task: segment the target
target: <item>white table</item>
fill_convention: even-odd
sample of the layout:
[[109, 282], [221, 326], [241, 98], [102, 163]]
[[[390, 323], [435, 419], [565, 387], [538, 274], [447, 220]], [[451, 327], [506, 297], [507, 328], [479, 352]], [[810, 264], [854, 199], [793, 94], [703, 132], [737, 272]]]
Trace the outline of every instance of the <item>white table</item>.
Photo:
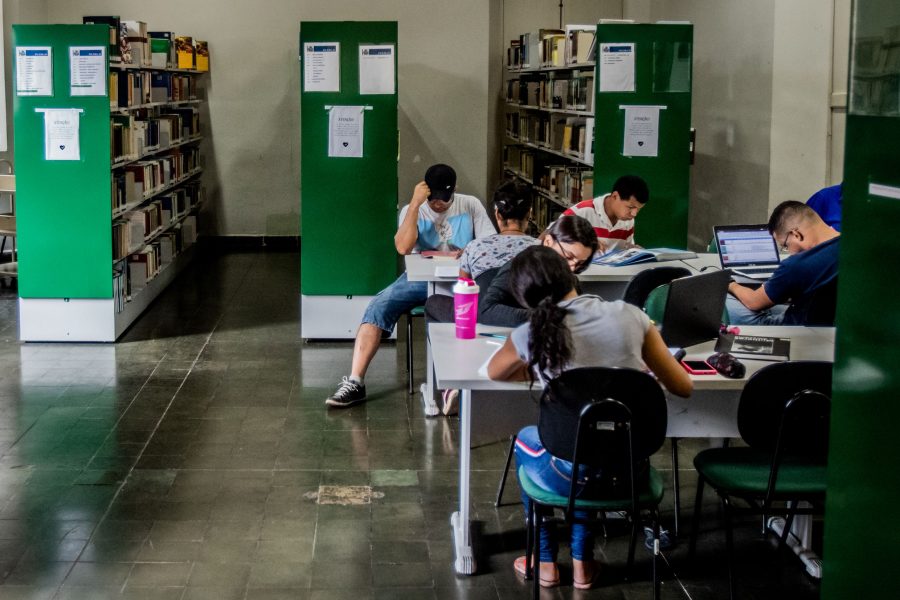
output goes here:
[[[495, 382], [478, 373], [479, 369], [499, 346], [501, 340], [479, 336], [472, 340], [456, 339], [454, 324], [431, 324], [428, 329], [430, 345], [436, 358], [434, 366], [437, 388], [442, 389], [460, 389], [460, 424], [459, 509], [451, 518], [456, 555], [455, 568], [459, 574], [473, 574], [476, 568], [472, 547], [470, 521], [470, 449], [472, 398], [472, 390], [522, 391], [528, 393], [528, 384], [524, 382]], [[744, 360], [747, 370], [746, 377], [739, 380], [726, 378], [720, 375], [692, 376], [695, 391], [691, 398], [683, 399], [669, 395], [667, 435], [671, 437], [695, 437], [708, 438], [737, 437], [737, 405], [740, 392], [749, 376], [770, 362]], [[791, 355], [794, 359], [833, 360], [834, 328], [778, 327], [748, 327], [741, 327], [741, 334], [791, 338]], [[688, 358], [705, 358], [712, 352], [714, 341], [688, 348]], [[478, 325], [478, 332], [507, 334], [510, 329]]]
[[[683, 266], [696, 273], [707, 267], [719, 267], [719, 259], [717, 254], [698, 254], [696, 259], [643, 263], [625, 266], [591, 265], [582, 273], [578, 275], [579, 280], [587, 284], [588, 291], [599, 294], [606, 299], [619, 299], [628, 283], [637, 273], [660, 266]], [[438, 293], [451, 294], [450, 289], [457, 276], [440, 277], [435, 273], [436, 267], [458, 266], [458, 260], [442, 257], [426, 258], [419, 254], [412, 254], [404, 256], [408, 281], [424, 281], [428, 283], [428, 296]], [[423, 406], [427, 416], [435, 416], [440, 412], [435, 400], [435, 396], [433, 350], [429, 341], [426, 345], [426, 381], [420, 389]], [[611, 287], [598, 290], [597, 284]]]

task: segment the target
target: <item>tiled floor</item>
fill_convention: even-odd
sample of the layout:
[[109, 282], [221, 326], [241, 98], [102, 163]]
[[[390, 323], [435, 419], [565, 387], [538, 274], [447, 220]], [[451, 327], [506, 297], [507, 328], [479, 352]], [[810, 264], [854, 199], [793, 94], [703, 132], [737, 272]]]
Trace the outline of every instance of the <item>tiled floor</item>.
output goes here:
[[[448, 520], [457, 496], [456, 423], [450, 418], [424, 419], [417, 398], [406, 395], [403, 345], [382, 348], [367, 379], [371, 402], [343, 412], [326, 412], [322, 401], [349, 365], [349, 343], [302, 343], [299, 334], [299, 259], [293, 254], [251, 253], [203, 257], [114, 345], [17, 343], [15, 292], [0, 293], [0, 599], [138, 598], [184, 600], [209, 599], [500, 599], [529, 597], [531, 587], [515, 578], [510, 563], [525, 547], [520, 504], [493, 508], [493, 497], [505, 456], [505, 442], [473, 450], [473, 508], [479, 531], [479, 573], [472, 577], [456, 577]], [[817, 598], [819, 588], [790, 557], [779, 574], [774, 553], [750, 525], [738, 535], [742, 598]], [[683, 544], [665, 555], [673, 570], [665, 570], [664, 598], [726, 598], [721, 530], [703, 535], [696, 563], [688, 563]], [[622, 581], [626, 536], [613, 529], [609, 540], [598, 542], [598, 553], [611, 563], [602, 589], [578, 593], [569, 585], [542, 594], [546, 598], [651, 598], [647, 554], [639, 548], [635, 582]], [[317, 504], [320, 486], [371, 486], [371, 503], [350, 505]], [[685, 513], [693, 499], [690, 455], [701, 445], [683, 444]], [[708, 496], [707, 527], [711, 530], [720, 523], [713, 497]], [[513, 480], [505, 497], [512, 503], [518, 492]], [[660, 468], [668, 468], [666, 450], [657, 457]], [[416, 348], [421, 379], [422, 344]]]

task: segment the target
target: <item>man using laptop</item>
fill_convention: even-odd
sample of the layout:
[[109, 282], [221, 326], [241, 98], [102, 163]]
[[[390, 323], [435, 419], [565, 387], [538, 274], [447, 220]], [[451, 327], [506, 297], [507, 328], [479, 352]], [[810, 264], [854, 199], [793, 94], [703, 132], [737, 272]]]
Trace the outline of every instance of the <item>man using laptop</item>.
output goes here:
[[610, 193], [590, 200], [583, 201], [564, 211], [562, 215], [575, 215], [585, 218], [593, 227], [598, 239], [598, 252], [603, 253], [616, 249], [626, 249], [634, 246], [635, 219], [638, 213], [645, 205], [649, 199], [649, 190], [647, 184], [641, 177], [634, 175], [625, 175], [616, 180]]
[[806, 310], [817, 291], [837, 278], [838, 266], [839, 233], [826, 224], [809, 206], [796, 201], [785, 201], [775, 208], [768, 222], [768, 229], [779, 248], [793, 255], [782, 261], [769, 280], [755, 290], [732, 281], [727, 289], [731, 295], [725, 304], [732, 324], [779, 325], [805, 324]]
[[[450, 166], [437, 164], [428, 168], [422, 181], [416, 185], [410, 203], [400, 211], [398, 229], [394, 239], [396, 250], [403, 256], [417, 250], [441, 250], [461, 252], [469, 241], [496, 233], [481, 201], [472, 196], [455, 193], [456, 173]], [[381, 338], [392, 330], [403, 313], [425, 302], [427, 298], [427, 282], [409, 282], [405, 273], [372, 299], [366, 309], [355, 339], [350, 375], [344, 376], [334, 392], [324, 401], [328, 407], [347, 408], [366, 400], [364, 376], [379, 347]]]

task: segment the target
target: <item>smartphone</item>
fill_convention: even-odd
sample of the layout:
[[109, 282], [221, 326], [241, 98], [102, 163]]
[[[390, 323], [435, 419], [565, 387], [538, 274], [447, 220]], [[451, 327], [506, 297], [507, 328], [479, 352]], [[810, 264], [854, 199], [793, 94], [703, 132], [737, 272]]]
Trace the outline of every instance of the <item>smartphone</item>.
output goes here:
[[693, 375], [712, 375], [716, 374], [716, 370], [707, 361], [700, 359], [696, 360], [693, 359], [689, 360], [681, 360], [680, 363], [687, 371], [689, 373]]

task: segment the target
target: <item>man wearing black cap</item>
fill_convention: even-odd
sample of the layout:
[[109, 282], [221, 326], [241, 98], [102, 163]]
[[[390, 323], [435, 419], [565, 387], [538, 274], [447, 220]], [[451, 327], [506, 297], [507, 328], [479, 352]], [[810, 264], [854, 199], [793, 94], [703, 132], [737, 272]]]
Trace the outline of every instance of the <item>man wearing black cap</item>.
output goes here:
[[[400, 223], [394, 240], [397, 251], [403, 256], [420, 250], [443, 250], [460, 252], [470, 240], [497, 233], [482, 204], [476, 197], [455, 193], [456, 173], [450, 166], [436, 163], [426, 171], [424, 179], [416, 185], [410, 203], [401, 210], [399, 218]], [[366, 310], [356, 336], [350, 375], [344, 377], [333, 394], [326, 399], [326, 406], [338, 408], [348, 407], [366, 400], [364, 377], [370, 363], [378, 349], [383, 333], [392, 331], [401, 315], [410, 309], [424, 303], [427, 297], [427, 282], [408, 282], [405, 272], [393, 283], [373, 298]]]

